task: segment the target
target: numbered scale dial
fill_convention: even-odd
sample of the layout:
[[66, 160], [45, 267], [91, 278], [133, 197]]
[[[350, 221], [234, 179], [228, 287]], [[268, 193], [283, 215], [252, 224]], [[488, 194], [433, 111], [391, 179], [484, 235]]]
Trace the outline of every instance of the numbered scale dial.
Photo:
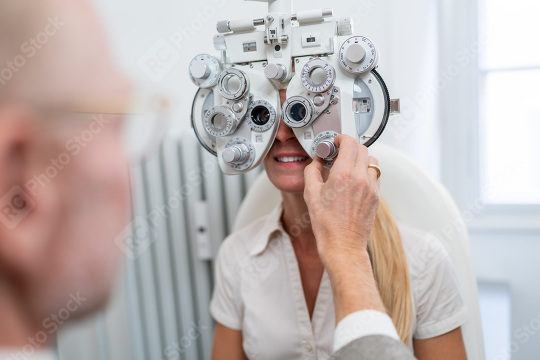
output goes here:
[[301, 80], [304, 87], [309, 91], [317, 93], [327, 92], [333, 86], [336, 77], [335, 70], [329, 63], [321, 59], [314, 59], [306, 63], [302, 69], [301, 76]]
[[204, 126], [208, 134], [212, 136], [218, 137], [222, 137], [231, 134], [235, 131], [238, 126], [240, 122], [232, 110], [225, 106], [218, 105], [213, 107], [206, 112], [204, 116]]
[[255, 152], [254, 148], [252, 144], [249, 140], [242, 137], [235, 137], [228, 142], [225, 148], [222, 153], [222, 157], [223, 161], [233, 168], [237, 170], [242, 171], [248, 169], [252, 165], [255, 158]]
[[343, 42], [339, 52], [339, 61], [344, 70], [353, 74], [360, 74], [368, 72], [376, 68], [378, 61], [378, 53], [372, 41], [363, 36], [353, 36]]
[[206, 54], [201, 54], [193, 58], [189, 66], [189, 74], [191, 79], [194, 84], [200, 88], [209, 88], [214, 86], [217, 82], [221, 71], [221, 67], [217, 59], [210, 55]]
[[338, 133], [333, 131], [324, 131], [316, 136], [311, 147], [311, 153], [313, 158], [316, 154], [323, 159], [331, 159], [337, 156], [337, 148], [333, 145], [335, 136], [338, 136]]

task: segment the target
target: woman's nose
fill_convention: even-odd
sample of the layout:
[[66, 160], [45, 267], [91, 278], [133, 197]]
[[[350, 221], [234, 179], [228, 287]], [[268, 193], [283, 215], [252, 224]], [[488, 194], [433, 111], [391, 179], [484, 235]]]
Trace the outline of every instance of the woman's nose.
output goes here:
[[[295, 138], [294, 132], [292, 130], [283, 120], [282, 116], [280, 122], [280, 126], [279, 128], [276, 136], [277, 140], [284, 142], [292, 138]], [[279, 90], [281, 104], [282, 107], [286, 99], [286, 89], [281, 89], [283, 90]]]
[[276, 139], [282, 142], [285, 142], [290, 139], [296, 139], [295, 135], [291, 128], [284, 122], [283, 118], [281, 118], [280, 123], [280, 124], [276, 137]]
[[279, 93], [281, 106], [283, 106], [284, 103], [286, 99], [286, 91], [288, 90], [284, 89], [281, 89], [280, 91], [279, 89]]

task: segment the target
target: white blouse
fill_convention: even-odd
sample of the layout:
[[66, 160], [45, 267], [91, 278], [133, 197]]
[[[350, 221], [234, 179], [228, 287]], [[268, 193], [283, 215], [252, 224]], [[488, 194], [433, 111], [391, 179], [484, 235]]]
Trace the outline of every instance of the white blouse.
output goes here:
[[[243, 331], [243, 348], [249, 359], [330, 359], [335, 326], [335, 318], [331, 287], [326, 269], [323, 274], [311, 321], [306, 303], [297, 261], [289, 236], [284, 230], [281, 223], [282, 207], [280, 203], [271, 213], [228, 237], [221, 245], [216, 262], [214, 291], [210, 306], [211, 313], [216, 321], [227, 327]], [[443, 246], [437, 240], [414, 229], [399, 224], [402, 240], [410, 272], [414, 319], [411, 333], [415, 339], [426, 339], [444, 334], [460, 326], [466, 321], [468, 312], [459, 292], [452, 264]], [[409, 347], [413, 350], [411, 337]]]

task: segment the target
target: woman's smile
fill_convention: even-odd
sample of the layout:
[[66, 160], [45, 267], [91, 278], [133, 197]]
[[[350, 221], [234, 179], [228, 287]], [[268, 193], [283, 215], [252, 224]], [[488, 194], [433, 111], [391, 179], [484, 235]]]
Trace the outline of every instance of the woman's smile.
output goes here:
[[280, 167], [289, 168], [300, 166], [304, 167], [306, 162], [310, 158], [304, 154], [296, 153], [287, 153], [283, 152], [275, 155], [274, 158], [275, 161]]

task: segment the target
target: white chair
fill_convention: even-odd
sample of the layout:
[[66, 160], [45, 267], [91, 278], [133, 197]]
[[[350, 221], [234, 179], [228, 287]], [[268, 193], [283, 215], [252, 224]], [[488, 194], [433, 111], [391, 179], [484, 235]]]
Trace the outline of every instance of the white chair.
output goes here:
[[[479, 309], [477, 285], [472, 263], [471, 254], [467, 232], [455, 203], [445, 188], [438, 182], [421, 169], [410, 159], [396, 150], [383, 144], [378, 143], [370, 147], [370, 154], [378, 159], [383, 174], [381, 178], [381, 194], [385, 197], [398, 221], [410, 225], [426, 232], [436, 234], [447, 250], [454, 265], [463, 297], [469, 309], [469, 319], [462, 327], [463, 336], [467, 353], [469, 359], [480, 360], [485, 359], [481, 322]], [[256, 219], [267, 214], [281, 199], [279, 192], [270, 182], [264, 171], [250, 189], [243, 202], [237, 215], [234, 230], [238, 230]]]

